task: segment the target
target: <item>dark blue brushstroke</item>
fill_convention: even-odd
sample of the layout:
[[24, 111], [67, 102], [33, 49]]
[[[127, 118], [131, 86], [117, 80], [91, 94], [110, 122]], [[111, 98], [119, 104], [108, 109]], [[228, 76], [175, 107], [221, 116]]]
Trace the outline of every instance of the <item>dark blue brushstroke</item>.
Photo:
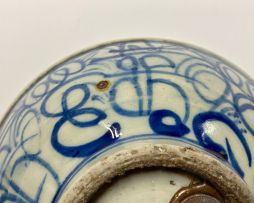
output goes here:
[[[23, 203], [27, 203], [27, 201], [25, 201], [22, 199], [13, 194], [7, 193], [9, 194], [4, 194], [0, 196], [0, 201], [1, 203], [8, 202]], [[31, 203], [33, 202], [28, 202]]]
[[[40, 101], [42, 100], [41, 111], [42, 115], [49, 118], [57, 118], [55, 129], [53, 130], [52, 137], [58, 141], [57, 133], [60, 130], [58, 125], [63, 125], [67, 122], [78, 128], [85, 128], [94, 126], [107, 117], [107, 115], [103, 110], [94, 108], [87, 107], [86, 104], [90, 98], [100, 100], [91, 94], [88, 86], [95, 83], [89, 83], [76, 85], [72, 85], [71, 82], [88, 77], [97, 76], [107, 79], [112, 79], [113, 83], [110, 99], [113, 108], [117, 114], [132, 117], [147, 116], [150, 120], [155, 119], [156, 126], [152, 124], [151, 127], [156, 134], [151, 135], [162, 134], [167, 136], [171, 135], [185, 140], [184, 135], [188, 133], [189, 129], [185, 125], [189, 120], [189, 113], [191, 110], [189, 104], [189, 99], [183, 87], [176, 84], [169, 79], [165, 80], [159, 77], [172, 77], [192, 83], [194, 90], [191, 94], [197, 94], [204, 103], [211, 105], [210, 111], [214, 111], [222, 105], [232, 107], [239, 115], [239, 119], [235, 121], [244, 123], [244, 131], [249, 132], [254, 136], [254, 131], [249, 122], [245, 117], [244, 112], [249, 110], [254, 111], [254, 104], [253, 93], [250, 88], [254, 86], [252, 81], [242, 73], [233, 67], [230, 69], [216, 59], [204, 53], [200, 53], [200, 50], [183, 45], [154, 40], [141, 40], [142, 44], [131, 43], [125, 42], [115, 43], [111, 46], [103, 46], [90, 50], [89, 54], [84, 55], [78, 59], [72, 59], [57, 66], [39, 83], [32, 85], [31, 91], [27, 93], [19, 104], [20, 108], [16, 109], [9, 121], [5, 124], [6, 128], [1, 129], [0, 143], [3, 143], [6, 135], [12, 134], [7, 141], [9, 146], [3, 150], [10, 153], [9, 157], [4, 157], [4, 173], [0, 174], [1, 178], [6, 177], [5, 169], [11, 162], [17, 151], [23, 153], [27, 156], [39, 157], [41, 151], [39, 148], [37, 153], [33, 154], [26, 149], [25, 144], [38, 134], [31, 135], [29, 139], [25, 139], [24, 133], [29, 121], [24, 125], [25, 116], [27, 111]], [[184, 116], [181, 121], [179, 116], [171, 109], [166, 108], [159, 110], [153, 109], [154, 90], [153, 86], [157, 83], [164, 83], [176, 89], [179, 93], [185, 103]], [[203, 134], [201, 135], [196, 135], [198, 142], [210, 149], [219, 153], [226, 159], [230, 160], [231, 164], [241, 176], [245, 175], [240, 165], [237, 161], [229, 140], [225, 139], [226, 148], [217, 143], [208, 135]], [[225, 82], [226, 86], [225, 91], [215, 99], [206, 98], [199, 89], [197, 85], [202, 86], [204, 91], [209, 91], [208, 87], [205, 81], [199, 81], [197, 75], [206, 73], [215, 76]], [[117, 102], [116, 94], [120, 89], [122, 82], [127, 82], [135, 88], [138, 109], [126, 109]], [[102, 149], [106, 146], [99, 143], [106, 142], [111, 145], [121, 132], [118, 132], [110, 138], [110, 132], [115, 131], [120, 131], [120, 124], [115, 122], [106, 133], [96, 140], [89, 143], [86, 147], [90, 149], [90, 155]], [[65, 85], [72, 86], [63, 93], [61, 103], [62, 107], [62, 111], [58, 112], [50, 112], [47, 108], [47, 104], [50, 98]], [[247, 155], [249, 166], [252, 166], [252, 157], [247, 143], [243, 134], [234, 123], [229, 127], [233, 130], [243, 146]], [[116, 61], [117, 72], [108, 72], [105, 65], [105, 73], [99, 69], [93, 68], [84, 69], [90, 65], [100, 65], [103, 69], [103, 63], [109, 60]], [[82, 90], [85, 96], [74, 106], [68, 105], [68, 100], [74, 90]], [[12, 201], [24, 203], [23, 199], [11, 194], [3, 194], [0, 198], [0, 202], [5, 201]], [[79, 121], [77, 117], [86, 114], [95, 115], [95, 118], [89, 121]], [[175, 125], [167, 125], [163, 122], [163, 117], [168, 117], [175, 119]], [[157, 58], [164, 62], [150, 65], [148, 61], [153, 58]], [[96, 54], [103, 48], [107, 51], [108, 55], [104, 56]], [[72, 63], [77, 63], [80, 65], [77, 70], [67, 66]], [[179, 56], [180, 62], [173, 61], [169, 55]], [[42, 191], [46, 177], [45, 175], [39, 188]], [[39, 86], [45, 88], [37, 94], [36, 90]], [[196, 60], [189, 66], [187, 65], [189, 60]], [[210, 121], [218, 118], [208, 116]], [[29, 162], [33, 160], [25, 160], [25, 167]], [[38, 194], [35, 201], [39, 201], [40, 194]], [[141, 80], [146, 81], [144, 87], [141, 83]], [[240, 99], [244, 99], [248, 102], [243, 103]], [[233, 70], [234, 77], [230, 77]], [[38, 112], [34, 116], [38, 119]], [[78, 152], [73, 155], [79, 157]], [[235, 102], [231, 102], [233, 96]], [[146, 84], [146, 91], [143, 90]], [[160, 118], [156, 121], [155, 117]], [[102, 114], [98, 115], [102, 110]], [[199, 113], [196, 117], [200, 117]], [[234, 124], [235, 128], [231, 128]], [[201, 128], [202, 124], [198, 127]], [[196, 132], [200, 133], [197, 129]]]
[[245, 173], [244, 172], [240, 166], [237, 160], [236, 159], [233, 151], [230, 144], [229, 143], [228, 139], [226, 137], [226, 143], [229, 159], [230, 157], [231, 164], [236, 171], [237, 171], [239, 175], [243, 178]]
[[66, 121], [62, 120], [58, 120], [60, 121], [56, 124], [52, 133], [51, 142], [52, 146], [60, 153], [65, 156], [72, 157], [85, 157], [90, 155], [100, 150], [113, 143], [119, 138], [120, 134], [120, 126], [118, 123], [114, 123], [111, 125], [109, 130], [103, 135], [99, 138], [95, 140], [85, 144], [76, 146], [67, 146], [60, 143], [58, 139], [58, 132], [61, 127], [64, 123]]
[[[250, 96], [240, 93], [238, 93], [233, 96], [234, 104], [234, 106], [245, 126], [252, 134], [254, 137], [254, 130], [252, 126], [251, 126], [252, 124], [248, 122], [243, 114], [246, 111], [250, 110], [254, 112], [254, 98], [251, 98]], [[243, 102], [244, 101], [246, 102]]]
[[[200, 145], [210, 150], [214, 150], [218, 153], [219, 153], [223, 152], [222, 156], [224, 156], [225, 151], [224, 147], [222, 150], [222, 146], [213, 142], [203, 127], [204, 123], [209, 122], [218, 121], [222, 122], [226, 125], [234, 132], [236, 137], [238, 138], [242, 145], [244, 149], [247, 156], [249, 166], [253, 165], [252, 164], [252, 157], [250, 149], [248, 144], [245, 138], [242, 133], [238, 128], [233, 121], [232, 121], [226, 116], [218, 112], [204, 112], [206, 113], [201, 113], [196, 115], [193, 120], [193, 129], [196, 137]], [[232, 159], [229, 161], [235, 162], [233, 158], [232, 154], [228, 157]], [[237, 171], [240, 173], [241, 175], [241, 171]], [[237, 166], [235, 169], [238, 170]]]
[[[152, 112], [149, 118], [149, 122], [150, 126], [155, 133], [162, 135], [166, 135], [170, 136], [181, 137], [190, 132], [189, 128], [183, 123], [178, 115], [172, 111], [168, 110], [157, 110], [153, 112]], [[170, 125], [163, 123], [163, 119], [167, 117], [172, 119], [176, 122], [174, 123], [176, 124]]]

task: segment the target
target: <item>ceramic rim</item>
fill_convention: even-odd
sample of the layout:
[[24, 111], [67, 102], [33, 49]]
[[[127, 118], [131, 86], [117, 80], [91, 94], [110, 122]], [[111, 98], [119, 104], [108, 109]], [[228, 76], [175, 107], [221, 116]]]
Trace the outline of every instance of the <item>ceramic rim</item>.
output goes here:
[[88, 47], [68, 56], [61, 60], [60, 60], [51, 66], [45, 71], [43, 72], [29, 84], [27, 86], [16, 98], [11, 104], [7, 110], [0, 119], [0, 129], [1, 129], [9, 115], [12, 109], [25, 94], [39, 81], [44, 77], [51, 71], [55, 70], [58, 67], [66, 62], [71, 59], [79, 56], [95, 49], [101, 48], [107, 46], [112, 45], [116, 43], [127, 42], [135, 42], [147, 40], [152, 40], [162, 42], [166, 42], [187, 47], [194, 49], [199, 50], [220, 60], [222, 60], [226, 63], [233, 67], [235, 67], [247, 78], [252, 81], [254, 81], [250, 76], [237, 65], [231, 62], [225, 58], [217, 54], [202, 47], [196, 45], [192, 43], [175, 40], [168, 39], [156, 37], [144, 37], [142, 38], [135, 38], [123, 39], [111, 40], [107, 42], [101, 43], [96, 44], [98, 45]]
[[203, 151], [191, 146], [182, 146], [164, 143], [163, 144], [151, 143], [141, 143], [134, 146], [130, 145], [126, 148], [119, 150], [97, 159], [85, 172], [82, 176], [67, 188], [59, 199], [59, 202], [64, 203], [72, 202], [73, 203], [88, 202], [105, 183], [109, 182], [114, 178], [134, 169], [150, 167], [161, 167], [179, 169], [195, 175], [210, 182], [214, 187], [217, 190], [223, 195], [225, 202], [236, 203], [250, 203], [254, 201], [254, 197], [247, 185], [230, 167], [215, 157]]

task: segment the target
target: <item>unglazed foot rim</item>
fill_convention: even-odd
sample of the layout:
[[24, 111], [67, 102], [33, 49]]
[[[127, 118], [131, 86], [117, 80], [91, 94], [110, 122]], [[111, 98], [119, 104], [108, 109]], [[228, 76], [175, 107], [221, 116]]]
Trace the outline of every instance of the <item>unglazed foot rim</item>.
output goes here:
[[203, 151], [189, 146], [181, 146], [169, 144], [154, 144], [150, 143], [148, 144], [143, 144], [132, 146], [131, 145], [124, 149], [112, 153], [106, 156], [100, 158], [85, 171], [81, 178], [76, 181], [65, 191], [60, 199], [59, 203], [84, 203], [88, 202], [95, 193], [106, 183], [111, 181], [115, 177], [122, 175], [127, 171], [139, 168], [152, 167], [156, 167], [175, 168], [187, 171], [209, 181], [223, 196], [226, 202], [233, 203], [254, 203], [254, 196], [244, 181], [229, 167], [223, 162]]

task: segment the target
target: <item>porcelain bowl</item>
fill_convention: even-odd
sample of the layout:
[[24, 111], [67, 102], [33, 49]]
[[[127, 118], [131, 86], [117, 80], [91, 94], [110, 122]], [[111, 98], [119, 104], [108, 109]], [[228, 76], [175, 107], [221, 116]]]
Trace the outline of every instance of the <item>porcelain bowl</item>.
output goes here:
[[[198, 202], [198, 198], [210, 198], [210, 202], [253, 202], [254, 174], [253, 160], [254, 152], [254, 83], [251, 78], [229, 62], [216, 55], [195, 46], [174, 41], [155, 39], [134, 39], [107, 43], [83, 51], [68, 58], [51, 68], [28, 87], [12, 106], [1, 123], [0, 136], [0, 202], [87, 202], [103, 194], [97, 192], [110, 187], [104, 184], [139, 169], [141, 176], [135, 175], [126, 179], [128, 185], [137, 186], [135, 191], [123, 197], [123, 201], [117, 200], [120, 188], [127, 194], [131, 190], [116, 186], [113, 193], [101, 200], [94, 200], [94, 202], [149, 202], [146, 198], [151, 194], [157, 200], [152, 202], [186, 202]], [[173, 178], [167, 186], [160, 187], [155, 194], [148, 184], [138, 187], [139, 182], [150, 180], [159, 172], [158, 184], [163, 185], [167, 177]], [[205, 190], [200, 190], [202, 183], [192, 185], [192, 192], [181, 196], [175, 194], [192, 183], [191, 176], [206, 182]], [[141, 194], [140, 198], [134, 195]]]

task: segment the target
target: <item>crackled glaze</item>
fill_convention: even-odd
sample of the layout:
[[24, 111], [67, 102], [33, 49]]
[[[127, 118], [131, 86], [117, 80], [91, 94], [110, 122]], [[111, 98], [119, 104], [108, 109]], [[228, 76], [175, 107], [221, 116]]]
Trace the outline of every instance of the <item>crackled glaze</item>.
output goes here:
[[62, 187], [66, 185], [71, 178], [73, 173], [79, 169], [80, 164], [89, 163], [89, 158], [107, 148], [135, 139], [139, 140], [153, 138], [160, 139], [175, 139], [209, 150], [220, 158], [225, 159], [240, 176], [253, 188], [254, 178], [253, 156], [254, 136], [253, 114], [254, 108], [254, 83], [250, 78], [226, 61], [208, 52], [192, 46], [175, 42], [160, 40], [135, 40], [110, 43], [90, 49], [67, 59], [50, 70], [27, 89], [17, 101], [2, 123], [0, 134], [0, 202], [48, 202], [55, 201]]

